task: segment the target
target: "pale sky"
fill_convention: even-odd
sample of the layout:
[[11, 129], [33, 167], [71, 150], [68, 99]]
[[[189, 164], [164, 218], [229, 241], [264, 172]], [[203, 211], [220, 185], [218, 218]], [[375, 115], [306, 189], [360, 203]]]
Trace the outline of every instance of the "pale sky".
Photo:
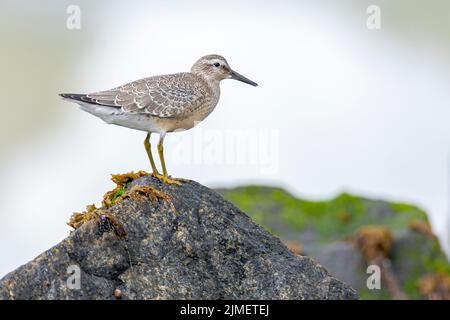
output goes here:
[[[65, 225], [73, 211], [82, 211], [85, 205], [100, 202], [102, 194], [113, 187], [109, 174], [149, 168], [142, 144], [145, 133], [108, 125], [56, 97], [58, 91], [85, 92], [107, 89], [145, 76], [185, 71], [202, 55], [216, 53], [224, 55], [232, 68], [260, 84], [256, 88], [231, 80], [223, 81], [220, 101], [215, 111], [199, 126], [187, 132], [168, 134], [165, 144], [167, 166], [172, 175], [192, 179], [211, 187], [260, 183], [282, 186], [297, 196], [312, 199], [330, 198], [343, 190], [367, 197], [409, 202], [424, 208], [429, 214], [435, 231], [448, 249], [449, 210], [448, 199], [450, 130], [449, 55], [448, 32], [439, 31], [449, 21], [439, 21], [439, 13], [449, 6], [439, 1], [427, 9], [437, 12], [433, 18], [420, 16], [426, 12], [406, 5], [408, 1], [398, 0], [395, 6], [380, 0], [382, 16], [381, 30], [368, 30], [366, 25], [368, 1], [325, 1], [279, 2], [272, 4], [229, 2], [220, 4], [212, 2], [157, 4], [150, 1], [108, 2], [69, 1], [45, 10], [35, 7], [24, 9], [46, 15], [45, 24], [33, 26], [34, 34], [49, 33], [53, 45], [64, 47], [53, 64], [60, 72], [51, 88], [45, 87], [46, 80], [54, 70], [51, 63], [41, 72], [42, 84], [51, 104], [45, 111], [53, 120], [27, 126], [28, 134], [6, 145], [8, 152], [2, 155], [0, 209], [0, 276], [26, 262], [67, 236], [70, 228]], [[79, 4], [82, 13], [81, 30], [65, 30], [66, 8], [68, 4]], [[43, 102], [37, 99], [24, 108], [32, 114]], [[23, 53], [23, 59], [32, 59], [33, 52]], [[26, 68], [32, 78], [34, 68]]]

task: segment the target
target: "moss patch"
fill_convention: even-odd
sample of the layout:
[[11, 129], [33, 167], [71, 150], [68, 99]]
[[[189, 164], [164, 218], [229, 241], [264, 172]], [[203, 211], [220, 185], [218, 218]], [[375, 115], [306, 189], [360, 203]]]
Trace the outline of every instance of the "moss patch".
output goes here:
[[102, 203], [104, 207], [110, 207], [116, 204], [117, 199], [119, 199], [126, 191], [129, 185], [132, 181], [137, 179], [143, 176], [147, 176], [149, 174], [143, 171], [136, 172], [138, 173], [133, 172], [122, 174], [116, 174], [112, 175], [111, 180], [117, 185], [113, 190], [109, 191], [104, 195]]
[[86, 222], [96, 218], [98, 217], [97, 209], [98, 210], [94, 204], [87, 206], [85, 211], [84, 211], [80, 213], [75, 212], [72, 216], [67, 224], [73, 228], [76, 229], [78, 228]]
[[117, 220], [108, 210], [110, 208], [118, 204], [126, 199], [131, 199], [139, 201], [149, 199], [154, 202], [160, 200], [168, 201], [175, 213], [176, 211], [171, 199], [167, 194], [150, 186], [140, 186], [136, 185], [131, 188], [129, 188], [132, 181], [149, 174], [143, 171], [140, 171], [136, 173], [132, 172], [124, 174], [120, 174], [112, 175], [111, 180], [117, 185], [114, 189], [105, 193], [102, 202], [102, 207], [98, 208], [94, 205], [89, 205], [83, 213], [74, 213], [68, 223], [68, 225], [76, 229], [80, 227], [85, 223], [91, 220], [99, 220], [99, 229], [104, 229], [113, 230], [120, 237], [124, 237], [126, 232], [121, 224]]
[[[218, 191], [242, 210], [247, 213], [257, 222], [278, 235], [282, 235], [288, 230], [293, 232], [308, 229], [316, 230], [322, 243], [344, 239], [350, 236], [362, 226], [374, 224], [389, 227], [392, 231], [405, 230], [411, 221], [428, 222], [425, 212], [413, 206], [401, 203], [393, 203], [371, 200], [345, 193], [329, 200], [321, 201], [310, 201], [297, 198], [282, 189], [256, 186], [250, 186]], [[379, 211], [385, 211], [389, 214], [378, 214]], [[280, 222], [284, 225], [280, 228]]]

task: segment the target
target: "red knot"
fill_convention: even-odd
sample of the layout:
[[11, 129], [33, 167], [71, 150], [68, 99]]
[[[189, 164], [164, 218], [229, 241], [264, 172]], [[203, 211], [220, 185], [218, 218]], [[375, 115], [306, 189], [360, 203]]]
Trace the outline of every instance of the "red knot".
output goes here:
[[[112, 89], [88, 94], [59, 94], [66, 100], [79, 104], [82, 110], [100, 118], [107, 123], [147, 132], [144, 144], [153, 172], [153, 176], [168, 184], [180, 184], [181, 179], [175, 179], [170, 177], [167, 172], [163, 152], [163, 143], [166, 133], [190, 129], [203, 120], [213, 111], [219, 101], [220, 93], [220, 82], [225, 79], [235, 79], [257, 87], [257, 84], [231, 69], [227, 61], [221, 55], [208, 55], [199, 59], [192, 67], [190, 72], [154, 76], [134, 81]], [[163, 172], [162, 176], [158, 171], [152, 155], [150, 141], [151, 133], [158, 133], [160, 137], [157, 148]]]

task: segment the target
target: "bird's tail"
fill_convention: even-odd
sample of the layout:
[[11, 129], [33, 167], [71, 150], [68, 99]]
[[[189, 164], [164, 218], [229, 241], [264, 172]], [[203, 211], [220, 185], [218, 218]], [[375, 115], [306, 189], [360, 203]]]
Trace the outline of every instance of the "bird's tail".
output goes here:
[[62, 93], [58, 95], [62, 97], [62, 98], [73, 101], [88, 102], [90, 102], [90, 99], [86, 96], [88, 95], [82, 94], [76, 94], [66, 93]]

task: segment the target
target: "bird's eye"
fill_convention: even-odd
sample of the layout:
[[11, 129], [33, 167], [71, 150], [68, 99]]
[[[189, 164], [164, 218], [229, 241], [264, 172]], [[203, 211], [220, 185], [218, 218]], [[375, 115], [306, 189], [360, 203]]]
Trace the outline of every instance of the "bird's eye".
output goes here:
[[220, 65], [221, 64], [217, 62], [215, 63], [214, 64], [215, 67], [219, 67]]

